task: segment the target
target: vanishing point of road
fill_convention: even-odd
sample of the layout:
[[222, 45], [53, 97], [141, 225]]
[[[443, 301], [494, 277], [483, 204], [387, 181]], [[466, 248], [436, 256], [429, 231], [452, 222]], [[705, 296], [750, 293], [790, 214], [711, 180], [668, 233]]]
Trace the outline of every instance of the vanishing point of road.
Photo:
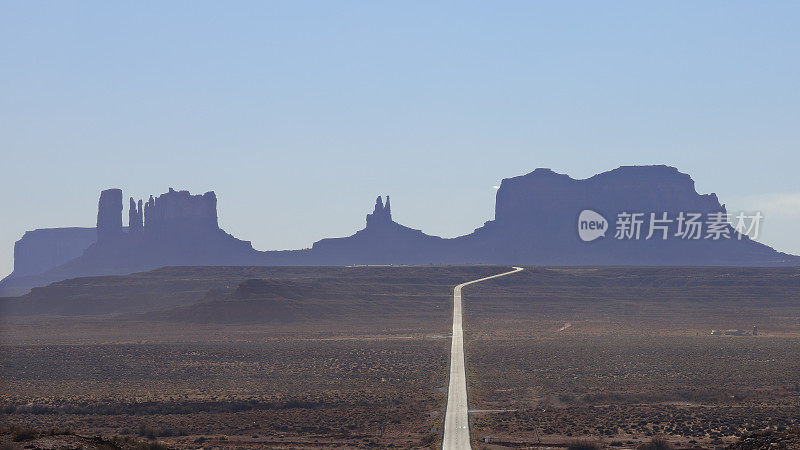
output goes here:
[[447, 404], [444, 425], [443, 450], [457, 449], [471, 449], [468, 416], [468, 406], [463, 344], [462, 313], [462, 306], [461, 291], [464, 286], [522, 271], [521, 267], [514, 267], [515, 270], [471, 281], [457, 285], [454, 289], [453, 299], [454, 303], [453, 314], [453, 325], [451, 349], [449, 383]]

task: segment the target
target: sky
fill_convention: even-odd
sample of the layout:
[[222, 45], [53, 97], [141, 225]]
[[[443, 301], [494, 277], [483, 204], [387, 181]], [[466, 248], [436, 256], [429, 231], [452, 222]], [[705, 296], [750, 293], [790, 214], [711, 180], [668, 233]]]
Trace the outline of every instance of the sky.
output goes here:
[[763, 211], [760, 240], [785, 252], [800, 254], [800, 180], [800, 3], [729, 1], [678, 2], [468, 1], [105, 2], [0, 1], [0, 187], [3, 197], [0, 225], [0, 276], [12, 272], [13, 244], [27, 229], [95, 225], [98, 192], [115, 186], [138, 199], [176, 189], [217, 192], [221, 227], [260, 250], [306, 248], [319, 238], [349, 235], [362, 227], [377, 195], [391, 194], [394, 220], [430, 234], [449, 237], [466, 234], [493, 218], [495, 188], [503, 180], [544, 166], [579, 179], [623, 165], [668, 164], [692, 176], [700, 193], [715, 192], [730, 210]]

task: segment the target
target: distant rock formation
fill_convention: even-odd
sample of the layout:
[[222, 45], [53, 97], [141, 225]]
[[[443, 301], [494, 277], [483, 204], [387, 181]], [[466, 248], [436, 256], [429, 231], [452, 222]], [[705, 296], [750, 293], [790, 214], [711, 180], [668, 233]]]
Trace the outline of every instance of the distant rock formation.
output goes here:
[[138, 206], [137, 204], [131, 196], [129, 203], [129, 233], [136, 233], [141, 232], [144, 224], [143, 219], [143, 204], [141, 198], [138, 202]]
[[97, 228], [75, 228], [62, 228], [40, 229], [26, 232], [20, 240], [15, 243], [14, 250], [14, 275], [21, 277], [39, 274], [58, 266], [81, 255], [97, 238]]
[[168, 192], [155, 197], [151, 196], [146, 204], [137, 203], [135, 212], [129, 212], [129, 216], [134, 218], [135, 224], [131, 229], [136, 231], [119, 235], [112, 239], [103, 240], [88, 248], [84, 254], [71, 264], [91, 273], [95, 268], [105, 270], [115, 274], [126, 273], [131, 270], [143, 270], [166, 265], [191, 265], [252, 264], [257, 253], [247, 241], [236, 239], [219, 228], [216, 207], [217, 200], [214, 191], [199, 195], [192, 195], [187, 191], [176, 191], [170, 187]]
[[386, 205], [383, 204], [381, 196], [377, 197], [373, 213], [367, 215], [366, 219], [367, 227], [384, 225], [392, 222], [389, 196], [387, 195]]
[[[709, 213], [726, 213], [725, 206], [720, 204], [715, 194], [697, 194], [692, 178], [673, 167], [658, 165], [654, 166], [625, 166], [581, 180], [546, 169], [537, 169], [529, 174], [503, 180], [497, 192], [495, 218], [471, 234], [458, 239], [457, 251], [484, 262], [501, 264], [514, 263], [550, 265], [765, 265], [800, 264], [800, 258], [778, 252], [745, 236], [740, 241], [732, 227], [725, 227], [733, 238], [720, 240], [675, 238], [677, 221], [670, 223], [667, 230], [670, 239], [646, 239], [649, 213], [665, 214], [674, 220], [680, 212], [701, 214], [704, 220]], [[605, 237], [593, 242], [581, 242], [577, 230], [579, 213], [587, 208], [606, 217], [610, 229]], [[641, 239], [614, 239], [617, 215], [625, 213], [644, 213]]]
[[[202, 195], [192, 195], [187, 191], [176, 191], [170, 187], [170, 191], [155, 198], [151, 197], [146, 204], [129, 199], [129, 227], [122, 228], [122, 192], [119, 188], [102, 191], [98, 204], [97, 229], [90, 229], [92, 240], [71, 241], [68, 256], [59, 257], [53, 264], [52, 251], [28, 252], [28, 257], [23, 256], [21, 261], [26, 261], [25, 270], [16, 271], [0, 282], [0, 296], [7, 292], [17, 292], [72, 277], [125, 274], [163, 266], [186, 265], [248, 265], [259, 264], [259, 257], [265, 253], [253, 250], [251, 243], [237, 239], [218, 228], [215, 193], [210, 191]], [[36, 248], [51, 246], [51, 242], [42, 238]], [[273, 252], [280, 259], [291, 260], [285, 252]], [[18, 245], [24, 248], [31, 247], [24, 238]]]
[[216, 194], [212, 191], [201, 195], [192, 195], [187, 191], [176, 191], [170, 187], [168, 192], [156, 198], [150, 197], [144, 209], [145, 225], [148, 230], [159, 231], [179, 230], [183, 232], [190, 230], [202, 230], [206, 231], [218, 229], [217, 206]]
[[385, 206], [380, 195], [376, 200], [373, 212], [366, 215], [366, 227], [349, 237], [324, 239], [314, 243], [307, 258], [308, 264], [320, 265], [361, 264], [428, 264], [440, 262], [445, 258], [445, 240], [439, 237], [427, 235], [421, 231], [400, 225], [392, 220], [390, 201], [388, 195]]
[[122, 197], [122, 189], [110, 189], [102, 191], [98, 204], [97, 227], [97, 237], [98, 241], [104, 241], [117, 238], [122, 235], [122, 212], [123, 208]]
[[[324, 265], [393, 264], [610, 265], [686, 265], [755, 266], [800, 265], [800, 257], [778, 252], [745, 236], [740, 238], [729, 224], [723, 226], [732, 239], [614, 239], [614, 228], [618, 215], [628, 212], [668, 214], [673, 219], [680, 211], [705, 215], [727, 212], [714, 194], [699, 195], [690, 176], [668, 166], [627, 166], [580, 180], [545, 169], [537, 169], [528, 174], [503, 180], [497, 192], [495, 217], [470, 234], [450, 239], [442, 239], [399, 224], [392, 219], [389, 197], [376, 199], [373, 211], [366, 216], [366, 227], [347, 237], [323, 239], [304, 250], [259, 252], [253, 249], [250, 242], [236, 239], [219, 228], [214, 191], [199, 195], [173, 189], [146, 202], [129, 202], [129, 232], [125, 233], [121, 223], [122, 191], [118, 189], [103, 190], [98, 205], [96, 243], [89, 242], [91, 233], [82, 232], [80, 239], [67, 238], [71, 233], [58, 231], [55, 239], [69, 241], [55, 251], [51, 239], [27, 234], [17, 244], [15, 255], [15, 272], [0, 283], [0, 289], [38, 286], [72, 277], [129, 273], [164, 266], [187, 265]], [[581, 211], [589, 209], [605, 218], [610, 228], [603, 238], [588, 243], [579, 239], [578, 218]], [[679, 224], [672, 221], [662, 232], [675, 237]]]

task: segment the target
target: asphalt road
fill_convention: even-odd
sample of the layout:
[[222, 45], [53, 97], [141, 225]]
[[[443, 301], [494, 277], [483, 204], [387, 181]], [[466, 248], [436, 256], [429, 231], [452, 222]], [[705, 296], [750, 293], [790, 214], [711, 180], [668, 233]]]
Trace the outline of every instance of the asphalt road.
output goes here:
[[444, 435], [442, 448], [446, 450], [455, 449], [471, 449], [468, 414], [468, 404], [464, 361], [462, 315], [462, 306], [461, 291], [463, 287], [472, 284], [522, 271], [522, 268], [514, 267], [514, 270], [496, 275], [471, 281], [457, 285], [454, 289], [453, 329], [451, 347], [450, 369], [448, 395], [444, 426]]

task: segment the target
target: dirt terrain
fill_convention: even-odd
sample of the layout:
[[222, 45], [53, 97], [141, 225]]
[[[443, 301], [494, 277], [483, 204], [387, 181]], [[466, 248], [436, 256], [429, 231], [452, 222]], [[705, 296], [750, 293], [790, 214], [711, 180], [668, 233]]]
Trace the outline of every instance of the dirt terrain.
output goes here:
[[[504, 267], [470, 267], [252, 268], [169, 268], [128, 276], [71, 280], [1, 304], [32, 300], [36, 303], [2, 314], [0, 446], [37, 448], [56, 446], [79, 448], [238, 447], [358, 447], [437, 448], [446, 396], [452, 285], [508, 270]], [[498, 448], [538, 444], [564, 446], [582, 439], [608, 448], [632, 448], [658, 435], [680, 448], [722, 448], [751, 433], [737, 448], [754, 448], [761, 441], [794, 442], [788, 432], [800, 419], [800, 271], [792, 269], [674, 268], [526, 268], [524, 272], [463, 289], [465, 345], [474, 446]], [[711, 335], [711, 330], [740, 330], [745, 335]], [[56, 304], [60, 315], [38, 310]]]
[[[63, 315], [20, 313], [3, 317], [2, 390], [3, 425], [29, 427], [41, 434], [54, 427], [82, 436], [150, 438], [175, 447], [224, 446], [328, 447], [333, 446], [428, 447], [438, 442], [446, 392], [452, 285], [502, 271], [496, 267], [361, 267], [347, 268], [170, 268], [129, 276], [72, 280], [45, 288], [13, 303], [30, 300], [42, 306], [56, 304]], [[98, 315], [90, 305], [103, 305]], [[158, 296], [167, 298], [159, 307]]]
[[[800, 421], [800, 272], [796, 269], [678, 268], [603, 268], [599, 269], [531, 268], [515, 276], [470, 288], [464, 295], [467, 364], [472, 409], [502, 411], [473, 414], [474, 435], [481, 441], [513, 443], [563, 443], [585, 438], [612, 447], [634, 446], [661, 434], [675, 445], [713, 447], [733, 442], [745, 433], [768, 428], [782, 430]], [[739, 330], [743, 336], [711, 335], [712, 330]], [[751, 336], [755, 324], [758, 335]]]

